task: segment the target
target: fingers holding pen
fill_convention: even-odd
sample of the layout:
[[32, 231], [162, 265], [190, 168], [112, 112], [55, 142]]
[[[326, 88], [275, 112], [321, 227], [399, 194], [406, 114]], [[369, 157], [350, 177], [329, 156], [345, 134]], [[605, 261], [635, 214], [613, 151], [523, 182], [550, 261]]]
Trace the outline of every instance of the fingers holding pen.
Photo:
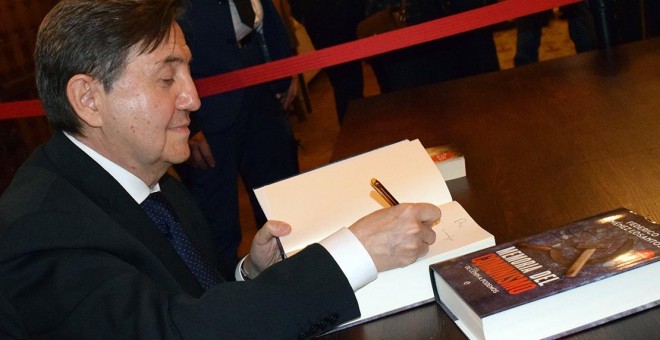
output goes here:
[[[394, 206], [399, 205], [398, 201], [380, 181], [373, 177], [370, 182], [372, 187], [390, 206]], [[434, 209], [430, 206], [426, 206], [427, 210], [421, 210], [422, 216], [422, 224], [431, 228], [436, 225], [440, 222], [440, 209]], [[435, 242], [435, 233], [427, 233], [426, 232], [427, 236], [422, 238], [423, 242], [429, 245]], [[423, 215], [429, 215], [426, 217]]]
[[278, 250], [277, 238], [279, 237], [288, 235], [291, 231], [291, 227], [288, 223], [280, 221], [269, 220], [262, 228], [257, 231], [251, 245], [250, 254], [250, 264], [254, 266], [252, 269], [251, 273], [258, 273], [260, 272], [269, 266], [281, 260], [281, 253], [279, 248]]
[[418, 229], [413, 229], [413, 232], [419, 235], [419, 241], [426, 245], [424, 253], [422, 256], [428, 252], [428, 247], [436, 241], [436, 233], [432, 228], [440, 221], [441, 215], [440, 209], [435, 205], [424, 203], [412, 204], [412, 209], [410, 209], [411, 219], [415, 223], [417, 224]]
[[419, 258], [427, 254], [429, 250], [429, 246], [435, 242], [436, 235], [428, 221], [439, 219], [440, 215], [440, 210], [435, 206], [430, 204], [422, 203], [413, 204], [407, 203], [390, 208], [397, 221], [393, 230], [394, 237], [391, 240], [391, 255], [394, 260], [400, 260], [393, 263], [399, 267], [404, 266], [414, 262]]
[[363, 244], [373, 259], [377, 269], [381, 271], [401, 267], [414, 262], [420, 257], [425, 255], [429, 249], [429, 245], [434, 243], [436, 236], [431, 227], [434, 221], [439, 220], [441, 214], [439, 208], [431, 204], [421, 203], [405, 203], [389, 208], [379, 210], [362, 218], [349, 228]]
[[432, 228], [439, 224], [441, 220], [441, 214], [440, 209], [436, 206], [432, 206], [436, 208], [435, 210], [431, 208], [426, 212], [428, 215], [422, 217], [421, 223], [430, 228]]

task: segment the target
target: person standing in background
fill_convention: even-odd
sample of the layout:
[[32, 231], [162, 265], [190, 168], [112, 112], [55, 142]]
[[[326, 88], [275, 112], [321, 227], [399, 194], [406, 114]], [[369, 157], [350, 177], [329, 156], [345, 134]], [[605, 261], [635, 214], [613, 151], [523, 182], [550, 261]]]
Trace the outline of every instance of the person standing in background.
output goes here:
[[[495, 45], [490, 26], [460, 34], [432, 41], [379, 55], [369, 59], [382, 93], [431, 84], [458, 78], [499, 70], [499, 64]], [[491, 0], [467, 0], [446, 2], [439, 0], [406, 0], [406, 7], [407, 26], [413, 25], [474, 9], [489, 4]], [[400, 7], [402, 0], [366, 0], [366, 16], [371, 15], [389, 6]]]
[[[542, 29], [547, 23], [553, 12], [547, 11], [516, 19], [517, 32], [516, 51], [514, 62], [515, 67], [537, 62], [539, 61], [539, 55], [538, 50], [541, 43]], [[581, 2], [561, 7], [560, 11], [567, 18], [569, 35], [575, 46], [576, 52], [579, 53], [592, 50], [597, 48], [597, 41], [593, 17], [586, 2]]]
[[[192, 192], [212, 228], [218, 259], [226, 269], [226, 275], [233, 270], [238, 260], [237, 252], [242, 236], [239, 216], [238, 187], [239, 175], [247, 189], [253, 209], [256, 225], [260, 227], [265, 223], [266, 219], [251, 189], [265, 185], [298, 173], [297, 145], [285, 110], [292, 102], [296, 93], [296, 82], [291, 78], [279, 80], [202, 98], [201, 108], [191, 115], [192, 125], [190, 141], [191, 155], [190, 161], [175, 168], [183, 181]], [[276, 60], [293, 55], [291, 43], [280, 17], [271, 0], [224, 0], [218, 1], [190, 0], [184, 17], [179, 21], [194, 57], [190, 67], [194, 79], [212, 76], [263, 63], [270, 59]], [[242, 19], [246, 10], [252, 10], [250, 19]]]
[[[294, 18], [304, 26], [315, 48], [320, 49], [356, 40], [356, 26], [364, 17], [366, 4], [362, 1], [336, 0], [289, 0]], [[341, 125], [349, 102], [363, 97], [364, 86], [361, 60], [357, 60], [329, 67], [324, 69], [328, 77], [333, 89], [338, 120]]]

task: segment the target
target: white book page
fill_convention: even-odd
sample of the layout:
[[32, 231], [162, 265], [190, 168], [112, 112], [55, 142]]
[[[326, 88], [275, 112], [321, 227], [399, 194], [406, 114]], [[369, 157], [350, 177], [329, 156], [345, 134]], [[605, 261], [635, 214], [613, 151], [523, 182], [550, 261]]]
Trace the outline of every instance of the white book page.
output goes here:
[[268, 219], [285, 221], [291, 225], [293, 230], [291, 234], [280, 239], [287, 253], [299, 250], [311, 243], [319, 241], [343, 227], [347, 227], [366, 214], [387, 206], [386, 202], [372, 189], [370, 182], [372, 178], [377, 178], [392, 194], [400, 202], [426, 202], [438, 205], [452, 201], [450, 193], [442, 176], [422, 145], [418, 140], [410, 141], [406, 140], [305, 173], [253, 190]]

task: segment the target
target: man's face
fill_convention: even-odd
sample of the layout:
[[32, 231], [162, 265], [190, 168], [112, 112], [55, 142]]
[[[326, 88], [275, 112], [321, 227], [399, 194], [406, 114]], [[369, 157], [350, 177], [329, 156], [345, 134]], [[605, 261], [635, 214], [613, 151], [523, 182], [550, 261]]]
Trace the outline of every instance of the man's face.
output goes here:
[[189, 69], [191, 54], [180, 27], [174, 23], [169, 38], [151, 53], [138, 55], [132, 52], [128, 57], [126, 67], [109, 92], [103, 92], [101, 100], [96, 102], [104, 123], [97, 133], [95, 148], [107, 157], [144, 180], [162, 176], [170, 165], [184, 162], [190, 155], [188, 143], [190, 118], [189, 113], [198, 109], [200, 102]]

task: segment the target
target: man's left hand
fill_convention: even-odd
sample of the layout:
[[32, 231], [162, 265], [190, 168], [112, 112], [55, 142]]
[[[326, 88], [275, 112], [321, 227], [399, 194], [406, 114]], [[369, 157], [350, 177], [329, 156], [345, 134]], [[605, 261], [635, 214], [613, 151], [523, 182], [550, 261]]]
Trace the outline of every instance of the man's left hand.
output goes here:
[[275, 237], [279, 237], [287, 235], [291, 232], [291, 226], [285, 222], [269, 220], [264, 225], [256, 234], [253, 240], [249, 255], [246, 259], [244, 265], [251, 278], [255, 277], [264, 270], [273, 264], [281, 260], [281, 256], [279, 250]]

